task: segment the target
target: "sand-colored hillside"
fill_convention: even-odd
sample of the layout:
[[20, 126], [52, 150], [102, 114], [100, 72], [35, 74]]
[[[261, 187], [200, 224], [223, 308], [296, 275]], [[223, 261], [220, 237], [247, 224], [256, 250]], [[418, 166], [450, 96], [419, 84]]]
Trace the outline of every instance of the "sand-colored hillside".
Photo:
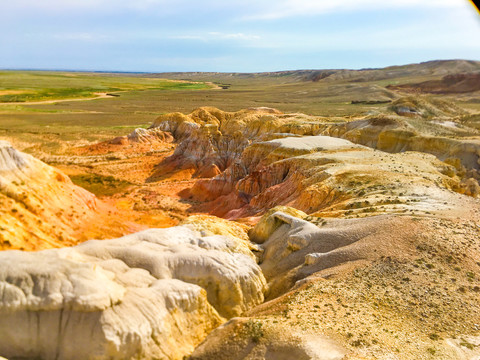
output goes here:
[[97, 204], [95, 196], [81, 188], [74, 185], [67, 176], [27, 154], [22, 153], [14, 149], [9, 143], [0, 142], [0, 194], [1, 204], [0, 209], [2, 213], [0, 217], [0, 246], [4, 248], [38, 249], [61, 245], [64, 246], [73, 243], [72, 232], [84, 221], [94, 216]]
[[263, 217], [259, 225], [273, 216], [278, 220], [261, 246], [264, 250], [260, 264], [269, 284], [268, 301], [247, 313], [245, 318], [233, 320], [212, 332], [193, 354], [191, 359], [291, 359], [474, 359], [479, 356], [480, 322], [478, 299], [480, 248], [477, 241], [480, 231], [476, 224], [478, 220], [478, 203], [458, 197], [457, 209], [447, 217], [378, 215], [369, 218], [324, 220], [313, 217], [300, 218], [279, 212]]
[[128, 221], [121, 222], [119, 218], [115, 218], [116, 209], [98, 200], [95, 195], [78, 186], [74, 185], [68, 176], [56, 168], [49, 166], [30, 155], [18, 151], [5, 141], [0, 141], [0, 249], [40, 250], [55, 247], [70, 246], [95, 236], [99, 236], [103, 238], [117, 236], [141, 229], [138, 225]]

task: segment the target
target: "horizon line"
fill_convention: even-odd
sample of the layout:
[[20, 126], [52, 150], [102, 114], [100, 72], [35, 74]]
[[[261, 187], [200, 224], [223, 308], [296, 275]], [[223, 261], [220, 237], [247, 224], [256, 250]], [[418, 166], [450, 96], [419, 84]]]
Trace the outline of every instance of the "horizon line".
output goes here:
[[435, 59], [418, 62], [403, 64], [394, 64], [381, 67], [365, 67], [356, 69], [354, 68], [338, 68], [294, 69], [282, 70], [260, 71], [247, 72], [237, 71], [194, 71], [196, 70], [188, 71], [154, 71], [122, 70], [105, 70], [69, 69], [27, 68], [0, 68], [0, 71], [30, 71], [53, 72], [69, 72], [92, 73], [110, 73], [115, 74], [119, 73], [128, 74], [158, 74], [204, 73], [231, 74], [250, 74], [273, 73], [291, 72], [300, 71], [320, 71], [347, 70], [354, 71], [375, 70], [388, 68], [392, 67], [423, 64], [433, 62], [463, 61], [472, 62], [479, 62], [480, 60], [466, 59], [457, 58], [455, 59]]

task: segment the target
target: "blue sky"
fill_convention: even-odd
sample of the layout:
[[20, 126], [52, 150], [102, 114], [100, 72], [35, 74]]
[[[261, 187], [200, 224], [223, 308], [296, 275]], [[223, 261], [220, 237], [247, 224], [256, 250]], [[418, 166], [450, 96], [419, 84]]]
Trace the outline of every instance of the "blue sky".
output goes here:
[[3, 0], [0, 9], [0, 68], [16, 68], [162, 72], [167, 71], [201, 71], [244, 72], [310, 69], [379, 67], [438, 59], [463, 59], [480, 60], [480, 15], [467, 0], [208, 0]]

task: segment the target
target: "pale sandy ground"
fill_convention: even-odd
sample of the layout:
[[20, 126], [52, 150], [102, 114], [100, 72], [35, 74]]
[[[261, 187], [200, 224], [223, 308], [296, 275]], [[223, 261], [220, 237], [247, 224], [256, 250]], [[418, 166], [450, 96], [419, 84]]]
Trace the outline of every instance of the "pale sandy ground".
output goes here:
[[[97, 93], [93, 93], [97, 96], [89, 98], [78, 98], [50, 100], [39, 101], [23, 102], [0, 102], [0, 105], [36, 105], [49, 104], [61, 102], [78, 101], [82, 101], [99, 99], [104, 98], [111, 98], [116, 96], [114, 96], [104, 92], [99, 92]], [[5, 91], [0, 91], [0, 95], [20, 94], [26, 92], [21, 90], [3, 90]], [[210, 88], [215, 90], [222, 89], [221, 87], [211, 82], [207, 82], [205, 83], [212, 87]], [[183, 81], [175, 80], [175, 82], [186, 82], [188, 81]], [[172, 81], [174, 80], [169, 80]]]
[[103, 93], [95, 93], [97, 96], [89, 98], [79, 98], [67, 99], [47, 100], [43, 101], [21, 102], [0, 102], [0, 105], [34, 105], [49, 104], [61, 102], [80, 101], [92, 100], [96, 99], [105, 98], [111, 98], [115, 96], [111, 95], [107, 94], [109, 93], [105, 93], [101, 92]]

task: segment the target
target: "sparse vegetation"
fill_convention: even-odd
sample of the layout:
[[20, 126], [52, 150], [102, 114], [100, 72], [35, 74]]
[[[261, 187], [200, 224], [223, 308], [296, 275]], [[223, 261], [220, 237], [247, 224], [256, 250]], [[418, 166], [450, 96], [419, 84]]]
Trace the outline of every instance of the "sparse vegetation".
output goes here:
[[103, 176], [96, 174], [82, 174], [80, 175], [74, 175], [70, 177], [75, 184], [84, 188], [98, 196], [110, 196], [124, 191], [131, 185], [129, 182], [122, 180], [118, 180], [112, 176]]
[[260, 340], [264, 335], [264, 331], [262, 322], [257, 320], [251, 319], [249, 319], [244, 325], [244, 335], [252, 339], [253, 342], [258, 343]]
[[[118, 75], [116, 76], [91, 73], [80, 73], [11, 71], [0, 73], [0, 102], [23, 102], [68, 99], [86, 98], [95, 97], [97, 93], [107, 93], [129, 91], [138, 91], [150, 89], [159, 90], [195, 90], [208, 88], [209, 86], [202, 82], [169, 81], [162, 79], [149, 78], [136, 76], [126, 76]], [[111, 96], [118, 96], [118, 94], [111, 94]]]

